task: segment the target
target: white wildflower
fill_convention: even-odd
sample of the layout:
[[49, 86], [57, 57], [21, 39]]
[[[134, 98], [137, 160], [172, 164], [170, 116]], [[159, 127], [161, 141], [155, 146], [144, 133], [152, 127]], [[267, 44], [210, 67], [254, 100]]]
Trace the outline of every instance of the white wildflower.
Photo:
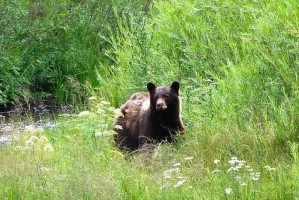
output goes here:
[[100, 102], [104, 105], [110, 105], [110, 102], [106, 101], [102, 101]]
[[45, 167], [41, 167], [40, 170], [44, 172], [47, 172], [51, 170], [50, 168]]
[[108, 110], [110, 112], [114, 112], [115, 108], [111, 107], [109, 107]]
[[218, 164], [220, 161], [221, 160], [215, 159], [213, 162], [216, 164]]
[[256, 180], [254, 179], [258, 180], [260, 178], [261, 174], [258, 172], [259, 173], [255, 173], [255, 174], [252, 178], [251, 176], [252, 180]]
[[259, 172], [255, 173], [255, 175], [256, 177], [260, 177], [261, 174], [262, 173]]
[[115, 118], [120, 117], [120, 116], [124, 117], [123, 112], [122, 114], [121, 109], [117, 108], [118, 109], [114, 109], [113, 111]]
[[246, 163], [246, 161], [245, 160], [241, 160], [240, 162], [239, 160], [239, 164], [241, 164], [245, 165]]
[[228, 172], [232, 171], [234, 167], [230, 167], [227, 171]]
[[239, 171], [240, 168], [241, 170], [241, 167], [239, 166], [235, 166], [237, 167], [233, 167], [232, 170], [235, 171]]
[[54, 150], [53, 146], [49, 143], [47, 143], [46, 145], [45, 143], [44, 150], [48, 152], [53, 152]]
[[24, 147], [20, 146], [16, 146], [14, 149], [18, 151], [23, 152], [24, 151]]
[[227, 171], [227, 172], [234, 171], [238, 171], [240, 169], [237, 165], [236, 167], [230, 167]]
[[269, 166], [264, 166], [265, 169], [269, 171], [275, 171], [276, 169]]
[[268, 170], [272, 167], [269, 166], [264, 166], [265, 169]]
[[81, 112], [80, 112], [78, 116], [81, 117], [87, 116], [90, 115], [90, 111], [83, 111]]
[[243, 178], [240, 176], [236, 176], [235, 179], [239, 180], [239, 179]]
[[248, 174], [251, 176], [254, 176], [256, 174], [252, 172]]
[[233, 192], [232, 188], [226, 188], [225, 191], [225, 193], [229, 195]]
[[238, 158], [236, 157], [231, 157], [231, 161], [232, 160], [238, 161]]
[[96, 131], [95, 133], [95, 137], [102, 136], [102, 131]]
[[214, 174], [216, 174], [221, 172], [221, 170], [217, 169], [216, 169], [211, 172]]
[[124, 128], [120, 125], [116, 125], [113, 127], [117, 130], [122, 130]]
[[233, 165], [238, 161], [234, 160], [229, 160], [229, 164], [232, 165]]
[[113, 131], [105, 130], [103, 131], [96, 131], [95, 134], [96, 137], [100, 136], [109, 135], [113, 135], [116, 133]]
[[90, 96], [88, 100], [93, 101], [93, 100], [97, 100], [97, 97], [93, 96], [91, 98]]
[[186, 157], [185, 159], [186, 161], [190, 161], [193, 160], [194, 157], [190, 156], [192, 157]]
[[259, 179], [261, 175], [261, 173], [259, 172], [255, 173], [251, 172], [250, 174], [249, 172], [250, 178], [251, 180], [255, 181], [259, 180]]
[[36, 133], [44, 133], [44, 128], [40, 127], [38, 127], [33, 131]]
[[28, 146], [29, 147], [34, 145], [34, 143], [31, 139], [28, 139], [28, 141], [27, 139], [25, 143], [27, 147]]
[[181, 187], [186, 181], [187, 180], [182, 180], [180, 181], [179, 181], [173, 186], [174, 188]]
[[24, 131], [30, 133], [34, 133], [35, 128], [34, 127], [33, 125], [28, 125], [27, 127], [26, 125]]
[[164, 173], [175, 173], [173, 172], [178, 173], [180, 172], [180, 168], [172, 168], [170, 169], [165, 171]]
[[25, 141], [26, 146], [32, 146], [38, 142], [39, 140], [39, 138], [37, 136], [33, 135], [32, 136], [31, 135], [29, 139]]
[[39, 138], [37, 136], [33, 135], [32, 136], [31, 135], [29, 139], [33, 141], [34, 142], [38, 142], [39, 140]]
[[172, 178], [170, 174], [165, 174], [164, 177], [164, 179], [171, 179]]
[[161, 190], [169, 186], [167, 185], [169, 184], [163, 184], [159, 189]]
[[41, 136], [39, 140], [46, 143], [47, 141], [48, 143], [48, 138], [47, 137], [43, 135], [44, 136]]
[[27, 125], [29, 126], [25, 126], [24, 131], [28, 133], [43, 133], [44, 132], [44, 128], [40, 127], [35, 128], [35, 126], [33, 125]]
[[104, 114], [105, 112], [105, 110], [101, 108], [100, 107], [97, 111], [98, 114]]
[[243, 165], [237, 165], [236, 168], [241, 169], [243, 168]]
[[164, 171], [163, 176], [165, 178], [171, 178], [171, 175], [174, 173], [179, 173], [180, 172], [180, 168], [171, 168], [171, 169]]
[[242, 187], [247, 186], [247, 183], [245, 182], [244, 181], [241, 185]]
[[181, 163], [176, 163], [172, 166], [176, 167], [181, 166]]
[[251, 180], [255, 181], [259, 180], [259, 177], [251, 177]]

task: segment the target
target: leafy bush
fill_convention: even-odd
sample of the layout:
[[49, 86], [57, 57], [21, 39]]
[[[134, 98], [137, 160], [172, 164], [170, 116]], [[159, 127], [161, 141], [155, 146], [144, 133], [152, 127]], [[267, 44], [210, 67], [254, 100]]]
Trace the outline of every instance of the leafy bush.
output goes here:
[[118, 15], [123, 16], [130, 14], [135, 15], [142, 15], [144, 6], [144, 2], [140, 0], [132, 1], [95, 1], [90, 0], [84, 1], [70, 1], [66, 2], [58, 1], [51, 1], [33, 2], [22, 0], [20, 1], [2, 1], [0, 10], [1, 14], [0, 25], [1, 56], [0, 83], [0, 104], [3, 104], [17, 101], [25, 89], [34, 98], [52, 95], [59, 102], [80, 103], [86, 96], [88, 90], [86, 86], [93, 87], [98, 83], [95, 71], [98, 67], [100, 63], [111, 63], [110, 58], [106, 57], [104, 51], [110, 48], [110, 44], [107, 39], [117, 25], [117, 19], [113, 10], [118, 10]]

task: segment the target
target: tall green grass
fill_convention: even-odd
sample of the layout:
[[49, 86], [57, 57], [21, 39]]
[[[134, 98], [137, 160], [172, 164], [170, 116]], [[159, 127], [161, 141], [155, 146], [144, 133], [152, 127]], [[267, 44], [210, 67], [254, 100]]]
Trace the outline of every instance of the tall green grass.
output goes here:
[[[93, 100], [93, 104], [88, 111], [81, 112], [77, 115], [61, 115], [55, 128], [43, 130], [39, 128], [28, 126], [21, 134], [17, 133], [13, 134], [14, 139], [9, 146], [0, 148], [1, 185], [0, 197], [5, 199], [158, 199], [294, 199], [298, 197], [299, 187], [297, 177], [299, 172], [298, 161], [298, 144], [290, 143], [289, 148], [292, 156], [288, 156], [284, 151], [277, 152], [268, 150], [256, 140], [250, 141], [254, 146], [250, 146], [244, 139], [259, 139], [246, 133], [232, 136], [221, 134], [216, 135], [206, 134], [200, 134], [198, 126], [188, 127], [185, 140], [179, 140], [177, 144], [165, 144], [159, 145], [151, 152], [139, 152], [132, 155], [124, 155], [114, 145], [111, 127], [114, 120], [114, 115], [118, 112], [105, 101]], [[258, 151], [264, 154], [259, 156]], [[234, 158], [233, 154], [239, 156]]]
[[[121, 19], [118, 36], [111, 39], [113, 49], [109, 55], [113, 56], [116, 64], [110, 68], [111, 80], [105, 81], [100, 87], [100, 94], [107, 95], [113, 103], [116, 95], [122, 102], [134, 91], [143, 89], [147, 81], [153, 81], [163, 85], [168, 84], [173, 80], [178, 80], [182, 82], [184, 110], [188, 115], [187, 122], [198, 120], [202, 125], [204, 129], [217, 130], [223, 130], [223, 123], [235, 131], [244, 130], [259, 130], [264, 133], [272, 132], [280, 142], [285, 143], [289, 140], [295, 140], [298, 133], [297, 103], [298, 99], [298, 53], [297, 49], [298, 31], [298, 6], [295, 1], [283, 2], [220, 1], [216, 2], [204, 1], [166, 1], [153, 4], [150, 17], [141, 19], [131, 18]], [[191, 118], [190, 105], [196, 114], [196, 118]], [[120, 91], [128, 95], [119, 95]], [[115, 88], [115, 84], [118, 89], [108, 90], [111, 88]], [[119, 105], [118, 99], [115, 105]]]
[[98, 84], [97, 78], [95, 70], [101, 62], [108, 64], [112, 62], [104, 53], [105, 49], [110, 49], [110, 45], [107, 39], [111, 33], [113, 34], [118, 22], [114, 12], [114, 8], [118, 10], [117, 14], [121, 16], [134, 15], [138, 16], [144, 14], [144, 9], [147, 4], [140, 0], [130, 1], [94, 1], [90, 0], [84, 1], [28, 1], [24, 0], [16, 1], [7, 1], [5, 0], [0, 2], [0, 10], [1, 14], [0, 25], [1, 58], [0, 63], [0, 105], [14, 103], [23, 99], [22, 97], [28, 90], [31, 97], [31, 102], [44, 100], [50, 97], [59, 103], [83, 103], [88, 93], [88, 86], [93, 87]]

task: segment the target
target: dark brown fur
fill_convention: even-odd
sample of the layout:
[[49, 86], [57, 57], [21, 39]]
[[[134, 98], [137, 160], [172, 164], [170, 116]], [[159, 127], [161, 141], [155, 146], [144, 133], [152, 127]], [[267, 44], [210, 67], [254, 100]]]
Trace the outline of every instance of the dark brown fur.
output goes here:
[[157, 87], [152, 83], [148, 83], [147, 86], [149, 92], [147, 93], [138, 92], [133, 94], [127, 102], [120, 108], [123, 115], [117, 118], [116, 125], [120, 125], [123, 129], [116, 129], [117, 135], [115, 135], [115, 140], [116, 144], [120, 149], [132, 151], [143, 146], [146, 143], [154, 143], [166, 141], [170, 142], [173, 141], [173, 136], [178, 133], [183, 134], [184, 129], [180, 114], [181, 106], [179, 96], [179, 83], [174, 81], [170, 87]]

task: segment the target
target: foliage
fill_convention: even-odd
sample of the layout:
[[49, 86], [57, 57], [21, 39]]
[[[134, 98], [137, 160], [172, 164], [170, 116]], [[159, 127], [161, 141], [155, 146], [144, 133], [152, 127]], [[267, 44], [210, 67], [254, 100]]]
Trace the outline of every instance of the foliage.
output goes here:
[[114, 13], [114, 8], [118, 10], [120, 16], [124, 16], [129, 14], [136, 15], [141, 15], [144, 5], [143, 1], [112, 1], [26, 1], [24, 0], [20, 1], [1, 1], [0, 14], [1, 12], [0, 27], [1, 54], [0, 67], [0, 104], [4, 104], [17, 101], [26, 89], [35, 100], [42, 99], [51, 94], [59, 103], [82, 103], [82, 100], [86, 97], [87, 91], [86, 85], [93, 87], [97, 82], [95, 70], [99, 65], [100, 62], [105, 63], [111, 63], [110, 59], [105, 56], [104, 50], [111, 47], [107, 39], [117, 25], [117, 19]]

